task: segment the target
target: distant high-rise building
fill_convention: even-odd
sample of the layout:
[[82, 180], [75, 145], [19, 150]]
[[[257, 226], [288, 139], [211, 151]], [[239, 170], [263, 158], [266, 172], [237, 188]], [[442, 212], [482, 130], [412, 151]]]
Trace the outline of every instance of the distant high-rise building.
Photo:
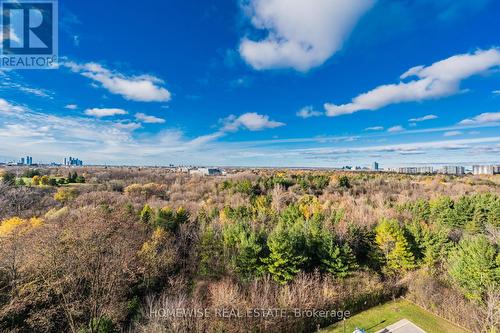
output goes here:
[[83, 166], [83, 161], [77, 158], [74, 158], [70, 156], [69, 158], [64, 158], [64, 165], [69, 166]]
[[25, 160], [23, 156], [20, 160], [20, 164], [23, 165], [25, 164]]
[[32, 157], [30, 156], [26, 156], [26, 165], [31, 165], [33, 164], [32, 159]]
[[428, 174], [433, 173], [433, 167], [402, 167], [397, 169], [397, 172], [401, 173], [412, 174]]
[[461, 175], [465, 174], [465, 168], [462, 166], [443, 166], [442, 171], [442, 173], [446, 174], [455, 175]]
[[377, 162], [373, 162], [372, 166], [372, 170], [374, 171], [378, 171], [379, 169], [379, 164]]
[[486, 175], [500, 174], [500, 165], [474, 165], [473, 168], [473, 174], [475, 175], [488, 174]]

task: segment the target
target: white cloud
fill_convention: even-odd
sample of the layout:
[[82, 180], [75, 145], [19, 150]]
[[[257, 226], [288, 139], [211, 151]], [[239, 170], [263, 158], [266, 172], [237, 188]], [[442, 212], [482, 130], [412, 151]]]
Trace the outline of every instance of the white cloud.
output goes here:
[[404, 128], [402, 126], [398, 125], [396, 126], [395, 126], [388, 128], [387, 132], [392, 133], [404, 131]]
[[224, 136], [225, 134], [226, 133], [220, 131], [214, 133], [200, 136], [190, 141], [189, 140], [189, 145], [192, 146], [201, 146]]
[[492, 91], [493, 94], [496, 95], [500, 95], [500, 90], [496, 90]]
[[464, 133], [460, 131], [448, 131], [443, 134], [444, 137], [449, 137], [461, 135]]
[[245, 61], [257, 70], [283, 68], [291, 68], [304, 72], [323, 63], [341, 48], [343, 42], [349, 34], [361, 16], [374, 4], [375, 0], [249, 0], [246, 11], [250, 17], [254, 28], [267, 31], [267, 36], [263, 39], [256, 41], [246, 37], [242, 39], [239, 49], [241, 55]]
[[0, 98], [0, 112], [9, 113], [21, 112], [25, 112], [26, 110], [24, 107], [16, 105], [11, 104], [11, 103], [4, 99]]
[[134, 130], [142, 127], [140, 123], [132, 122], [117, 122], [119, 123], [115, 123], [114, 126], [120, 129], [129, 130], [133, 131]]
[[99, 118], [117, 115], [123, 115], [127, 114], [127, 111], [117, 108], [90, 108], [92, 109], [87, 109], [83, 112], [87, 115], [97, 117]]
[[305, 107], [304, 107], [296, 113], [297, 116], [305, 119], [308, 118], [313, 117], [320, 116], [324, 113], [315, 110], [312, 106], [307, 106]]
[[256, 131], [284, 126], [285, 124], [281, 122], [274, 121], [269, 119], [269, 116], [265, 115], [261, 115], [253, 112], [243, 114], [238, 117], [232, 115], [222, 120], [223, 126], [221, 130], [224, 132], [228, 131], [232, 132], [236, 131], [242, 127], [247, 129], [251, 131]]
[[28, 94], [35, 95], [41, 97], [52, 98], [49, 93], [42, 89], [33, 88], [19, 85], [17, 88], [21, 91]]
[[[12, 27], [10, 29], [10, 39], [18, 44], [22, 43], [21, 42], [19, 37], [16, 33]], [[4, 32], [0, 33], [0, 43], [3, 43], [3, 33]], [[9, 40], [8, 38], [7, 40]]]
[[136, 119], [142, 122], [147, 123], [165, 123], [165, 119], [160, 118], [142, 113], [136, 113], [135, 116]]
[[486, 113], [483, 113], [470, 119], [465, 119], [459, 122], [460, 125], [470, 125], [483, 124], [500, 122], [500, 112], [490, 112]]
[[52, 99], [52, 93], [44, 89], [30, 87], [22, 82], [23, 81], [21, 76], [13, 71], [4, 72], [0, 68], [0, 76], [3, 78], [0, 81], [0, 88], [12, 89], [16, 91], [20, 91], [29, 95], [34, 95], [40, 97], [48, 98]]
[[437, 116], [432, 114], [416, 118], [412, 118], [407, 121], [412, 122], [420, 122], [430, 120], [436, 119], [439, 117]]
[[74, 110], [78, 108], [78, 105], [74, 104], [69, 104], [64, 107], [67, 109]]
[[456, 55], [441, 61], [436, 62], [428, 67], [422, 66], [417, 66], [410, 69], [401, 76], [401, 80], [416, 77], [417, 78], [407, 82], [401, 81], [396, 84], [392, 84], [382, 85], [372, 90], [357, 96], [349, 103], [341, 105], [337, 105], [328, 103], [324, 105], [327, 115], [333, 117], [347, 114], [351, 114], [363, 110], [376, 110], [391, 104], [441, 98], [447, 96], [460, 92], [460, 85], [461, 81], [471, 76], [485, 72], [500, 65], [500, 51], [497, 47], [485, 51], [479, 50], [471, 54], [466, 54]]
[[73, 62], [67, 62], [62, 64], [71, 69], [73, 72], [78, 73], [99, 83], [111, 93], [120, 95], [128, 100], [147, 102], [163, 102], [171, 100], [171, 93], [161, 85], [165, 82], [156, 77], [150, 75], [128, 76], [118, 72], [109, 70], [97, 63], [78, 64]]
[[373, 127], [369, 127], [365, 128], [365, 131], [377, 131], [384, 130], [384, 127], [382, 126], [371, 126]]

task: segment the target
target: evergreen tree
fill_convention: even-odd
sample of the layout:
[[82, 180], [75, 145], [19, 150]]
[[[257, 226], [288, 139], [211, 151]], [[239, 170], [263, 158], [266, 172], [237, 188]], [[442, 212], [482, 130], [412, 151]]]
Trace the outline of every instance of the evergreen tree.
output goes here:
[[349, 188], [351, 187], [349, 177], [345, 176], [347, 175], [343, 175], [338, 178], [338, 186], [344, 188]]
[[352, 251], [349, 246], [345, 244], [341, 247], [334, 242], [333, 238], [330, 238], [327, 242], [323, 244], [323, 255], [321, 259], [321, 270], [332, 274], [338, 277], [347, 277], [351, 271], [355, 270], [358, 266], [354, 255]]
[[263, 246], [257, 234], [253, 232], [249, 233], [241, 233], [240, 237], [240, 241], [238, 245], [238, 252], [235, 264], [235, 270], [240, 277], [244, 280], [249, 280], [252, 278], [260, 276], [264, 271], [264, 266], [260, 258], [263, 251]]
[[472, 234], [483, 233], [485, 229], [488, 219], [488, 209], [479, 203], [474, 209], [472, 217], [465, 226], [465, 228], [468, 232]]
[[140, 214], [140, 221], [145, 225], [149, 227], [153, 227], [153, 224], [155, 215], [153, 210], [150, 206], [146, 204], [143, 208]]
[[176, 222], [178, 226], [187, 223], [189, 220], [189, 215], [188, 211], [184, 208], [183, 207], [179, 207], [176, 212], [175, 216]]
[[265, 258], [264, 261], [266, 263], [268, 272], [269, 272], [274, 280], [282, 284], [284, 284], [292, 280], [296, 274], [300, 271], [307, 258], [304, 254], [304, 238], [301, 229], [300, 223], [295, 223], [291, 225], [282, 220], [277, 225], [271, 233], [267, 241], [267, 244], [270, 252], [269, 257]]
[[402, 229], [396, 220], [391, 220], [383, 219], [378, 225], [375, 230], [376, 234], [375, 241], [381, 252], [382, 258], [386, 265], [388, 270], [394, 272], [404, 272], [415, 268], [415, 259], [413, 254], [410, 249], [408, 241], [405, 237]]
[[454, 212], [453, 210], [454, 206], [454, 202], [449, 196], [443, 196], [435, 199], [430, 202], [430, 217], [433, 222], [441, 225], [450, 227], [459, 226], [458, 222], [456, 221]]
[[472, 221], [474, 216], [475, 208], [475, 200], [469, 196], [463, 196], [455, 203], [454, 208], [454, 217], [456, 225], [462, 227], [466, 225]]
[[198, 273], [201, 277], [210, 278], [217, 278], [224, 273], [224, 259], [223, 244], [220, 236], [216, 232], [212, 226], [207, 226], [204, 230], [201, 236], [198, 253], [199, 253], [199, 260]]
[[157, 214], [156, 217], [155, 225], [161, 228], [166, 229], [171, 231], [175, 231], [177, 229], [177, 225], [174, 212], [171, 208], [167, 207], [166, 207], [159, 209]]
[[429, 201], [425, 199], [420, 199], [408, 205], [409, 210], [411, 213], [414, 220], [419, 221], [429, 221], [430, 216], [431, 214]]
[[437, 262], [445, 258], [449, 247], [448, 230], [443, 227], [431, 225], [421, 222], [413, 221], [412, 223], [408, 224], [405, 230], [408, 234], [407, 238], [410, 242], [410, 247], [415, 257], [416, 263], [420, 265], [423, 265], [429, 268], [433, 268]]
[[449, 274], [462, 290], [465, 296], [472, 300], [481, 301], [484, 294], [488, 287], [498, 288], [500, 285], [500, 258], [497, 247], [489, 242], [487, 238], [483, 236], [476, 236], [463, 239], [453, 251], [450, 255], [449, 262]]
[[494, 227], [495, 228], [500, 228], [500, 196], [496, 195], [495, 195], [491, 202], [490, 206], [489, 207], [490, 209], [488, 215], [488, 224]]

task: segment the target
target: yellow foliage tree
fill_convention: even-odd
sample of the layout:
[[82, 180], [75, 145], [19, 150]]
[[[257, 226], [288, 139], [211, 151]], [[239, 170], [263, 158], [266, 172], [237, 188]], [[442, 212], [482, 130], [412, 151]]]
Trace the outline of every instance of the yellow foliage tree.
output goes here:
[[34, 217], [30, 219], [22, 219], [18, 217], [14, 217], [4, 220], [0, 224], [0, 237], [3, 237], [11, 235], [14, 232], [22, 233], [37, 227], [41, 226], [43, 223], [42, 219]]
[[171, 241], [169, 238], [168, 232], [162, 228], [156, 228], [153, 232], [150, 239], [144, 243], [141, 249], [138, 253], [139, 258], [141, 259], [146, 268], [146, 283], [148, 284], [153, 283], [154, 280], [169, 272], [175, 263], [175, 250]]
[[322, 211], [322, 207], [317, 197], [309, 195], [304, 195], [299, 201], [299, 209], [300, 211], [303, 215], [306, 220], [309, 220], [313, 215], [320, 214]]
[[40, 176], [36, 175], [32, 177], [32, 185], [38, 186], [39, 184], [40, 186]]
[[77, 197], [78, 194], [75, 188], [59, 188], [57, 192], [54, 195], [54, 199], [64, 204], [65, 203]]
[[46, 175], [45, 175], [41, 177], [40, 180], [40, 184], [43, 185], [48, 185], [49, 183], [50, 178]]

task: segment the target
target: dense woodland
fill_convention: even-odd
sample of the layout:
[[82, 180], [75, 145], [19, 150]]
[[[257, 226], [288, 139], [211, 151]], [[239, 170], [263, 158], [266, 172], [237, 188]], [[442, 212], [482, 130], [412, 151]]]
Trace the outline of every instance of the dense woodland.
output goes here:
[[381, 173], [280, 170], [240, 170], [223, 177], [190, 176], [159, 168], [87, 168], [72, 169], [52, 168], [33, 170], [11, 168], [0, 171], [0, 332], [72, 332], [76, 333], [143, 332], [312, 332], [339, 319], [303, 315], [284, 317], [159, 316], [157, 309], [302, 309], [347, 310], [354, 313], [397, 297], [403, 297], [473, 332], [500, 332], [500, 177], [415, 176]]

